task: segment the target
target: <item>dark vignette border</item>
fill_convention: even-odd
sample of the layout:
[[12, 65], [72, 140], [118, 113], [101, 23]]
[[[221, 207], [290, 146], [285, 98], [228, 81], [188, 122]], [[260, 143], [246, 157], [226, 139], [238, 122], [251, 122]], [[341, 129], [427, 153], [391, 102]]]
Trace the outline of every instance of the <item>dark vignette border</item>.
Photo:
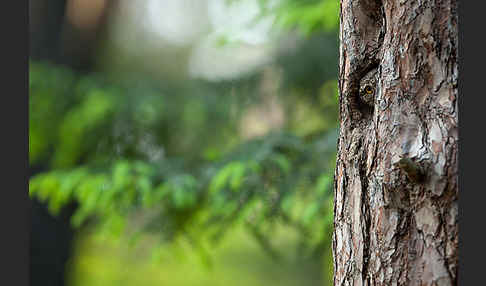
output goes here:
[[484, 88], [480, 85], [485, 82], [484, 78], [485, 74], [484, 67], [480, 63], [484, 62], [484, 49], [482, 38], [484, 38], [484, 29], [481, 23], [484, 17], [482, 8], [472, 6], [472, 1], [459, 1], [458, 5], [459, 11], [459, 81], [458, 85], [459, 91], [459, 161], [459, 264], [458, 285], [484, 285], [484, 258], [481, 254], [485, 239], [483, 234], [486, 199], [484, 199], [485, 189], [484, 181], [480, 180], [485, 176], [483, 156], [485, 144], [483, 138], [485, 120], [481, 117], [485, 113], [484, 96]]
[[1, 243], [0, 257], [3, 261], [0, 273], [0, 285], [28, 285], [29, 279], [28, 275], [29, 245], [29, 224], [30, 210], [28, 193], [28, 46], [28, 1], [8, 1], [3, 4], [0, 17], [2, 58], [1, 65], [2, 69], [1, 86], [2, 100], [0, 114], [0, 122], [2, 123], [1, 144], [2, 183], [1, 188], [2, 193], [0, 211], [1, 224], [2, 230], [0, 231]]

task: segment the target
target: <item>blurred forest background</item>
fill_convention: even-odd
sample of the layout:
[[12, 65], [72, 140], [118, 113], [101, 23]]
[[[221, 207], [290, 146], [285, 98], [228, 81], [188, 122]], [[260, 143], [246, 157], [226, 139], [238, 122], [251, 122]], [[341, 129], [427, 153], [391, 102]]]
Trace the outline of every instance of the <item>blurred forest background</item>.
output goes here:
[[337, 81], [339, 0], [38, 0], [30, 2], [29, 127], [30, 194], [32, 209], [30, 285], [108, 286], [143, 285], [332, 285], [332, 265], [333, 181], [338, 129], [338, 102]]

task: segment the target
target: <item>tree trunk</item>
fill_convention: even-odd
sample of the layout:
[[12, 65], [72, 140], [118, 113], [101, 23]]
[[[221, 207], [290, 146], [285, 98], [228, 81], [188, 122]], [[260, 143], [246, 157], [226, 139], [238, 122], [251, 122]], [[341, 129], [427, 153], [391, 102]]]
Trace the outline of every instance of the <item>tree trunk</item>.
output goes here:
[[457, 83], [458, 75], [457, 52], [458, 39], [457, 24], [457, 4], [455, 0], [341, 0], [339, 86], [341, 123], [335, 179], [334, 231], [333, 240], [335, 285], [456, 285], [458, 261], [458, 193], [457, 170], [458, 134]]

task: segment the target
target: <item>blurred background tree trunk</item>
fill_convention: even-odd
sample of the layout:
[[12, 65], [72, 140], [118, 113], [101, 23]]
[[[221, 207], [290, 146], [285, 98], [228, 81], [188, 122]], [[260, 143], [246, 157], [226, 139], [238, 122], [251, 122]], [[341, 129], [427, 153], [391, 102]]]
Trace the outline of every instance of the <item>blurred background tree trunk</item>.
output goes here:
[[[341, 122], [335, 178], [334, 231], [334, 285], [456, 285], [458, 261], [458, 201], [457, 162], [458, 140], [457, 80], [458, 76], [457, 51], [458, 42], [456, 1], [435, 0], [421, 1], [362, 0], [358, 1], [341, 0], [339, 85]], [[374, 102], [368, 106], [360, 99], [360, 81], [368, 72], [376, 69], [377, 83], [372, 87]]]
[[30, 60], [39, 61], [46, 61], [67, 66], [76, 71], [83, 72], [91, 72], [95, 67], [95, 52], [99, 45], [101, 39], [105, 36], [110, 12], [117, 6], [118, 0], [89, 1], [83, 4], [81, 0], [38, 0], [36, 1], [29, 1], [29, 32], [30, 36], [29, 51], [29, 56]]

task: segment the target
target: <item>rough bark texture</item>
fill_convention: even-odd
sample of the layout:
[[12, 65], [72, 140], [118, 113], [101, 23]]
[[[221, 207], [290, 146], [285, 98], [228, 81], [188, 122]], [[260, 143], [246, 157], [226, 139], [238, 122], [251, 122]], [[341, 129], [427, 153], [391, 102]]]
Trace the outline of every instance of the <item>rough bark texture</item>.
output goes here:
[[[335, 175], [335, 209], [333, 245], [334, 257], [334, 285], [456, 285], [458, 261], [458, 192], [457, 171], [458, 133], [457, 82], [458, 74], [457, 51], [457, 4], [455, 0], [424, 0], [420, 1], [392, 0], [341, 0], [340, 46], [340, 115], [341, 125], [338, 148], [338, 157]], [[370, 89], [360, 86], [361, 80], [376, 68], [376, 85]], [[373, 100], [362, 100], [361, 89], [373, 94]]]

